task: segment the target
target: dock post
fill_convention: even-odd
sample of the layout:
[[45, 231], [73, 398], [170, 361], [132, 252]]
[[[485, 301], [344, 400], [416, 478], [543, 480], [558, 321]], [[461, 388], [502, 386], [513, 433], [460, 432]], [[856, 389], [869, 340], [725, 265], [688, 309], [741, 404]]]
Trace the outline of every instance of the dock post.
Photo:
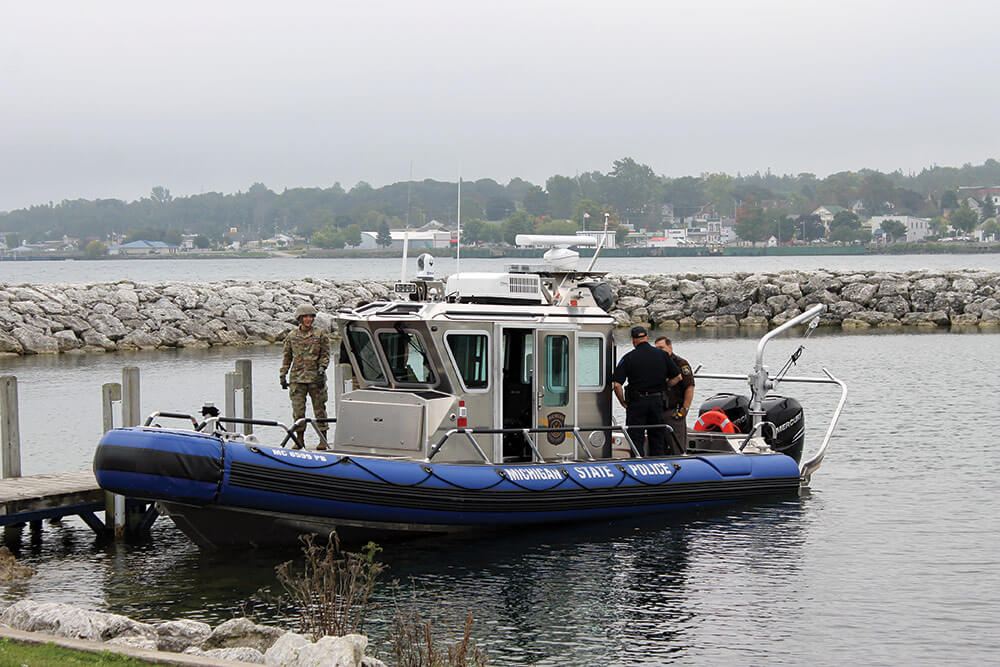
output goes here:
[[[108, 529], [112, 530], [116, 538], [125, 534], [125, 497], [117, 494], [105, 492], [105, 523]], [[118, 383], [104, 383], [102, 387], [102, 409], [103, 431], [107, 432], [114, 428], [114, 403], [122, 400], [122, 385]]]
[[[241, 417], [248, 420], [253, 418], [252, 364], [252, 359], [238, 359], [235, 364], [237, 373], [239, 373], [241, 379], [239, 387], [242, 393], [242, 412]], [[243, 424], [243, 434], [248, 435], [253, 433], [253, 428], [252, 424]]]
[[139, 367], [123, 367], [123, 376], [121, 389], [122, 395], [122, 426], [127, 427], [140, 425], [142, 421], [140, 402], [140, 386]]
[[225, 406], [224, 417], [237, 418], [236, 409], [236, 398], [235, 393], [241, 382], [240, 374], [236, 372], [227, 372], [225, 375]]
[[[140, 392], [140, 371], [138, 367], [129, 366], [122, 369], [122, 427], [139, 426], [142, 422]], [[123, 536], [129, 527], [129, 518], [124, 497], [116, 497], [113, 518], [115, 537]]]
[[14, 375], [0, 376], [0, 422], [0, 446], [2, 446], [2, 474], [3, 478], [21, 477], [21, 465], [19, 431], [17, 380]]

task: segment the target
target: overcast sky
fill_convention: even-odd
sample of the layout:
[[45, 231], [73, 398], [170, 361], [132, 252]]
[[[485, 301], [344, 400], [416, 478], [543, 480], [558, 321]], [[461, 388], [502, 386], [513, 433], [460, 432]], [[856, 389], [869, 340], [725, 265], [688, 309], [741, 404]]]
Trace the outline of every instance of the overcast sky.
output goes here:
[[405, 181], [411, 160], [415, 179], [493, 178], [503, 184], [516, 175], [542, 185], [549, 175], [610, 170], [613, 160], [628, 155], [666, 176], [763, 171], [828, 173], [862, 168], [913, 171], [936, 164], [953, 166], [1000, 157], [998, 127], [1000, 8], [987, 2], [749, 0], [506, 2], [425, 0], [402, 2], [185, 2], [61, 2], [0, 0], [0, 210], [71, 198], [138, 198], [161, 184], [178, 196], [207, 191], [235, 192], [259, 180], [272, 188]]

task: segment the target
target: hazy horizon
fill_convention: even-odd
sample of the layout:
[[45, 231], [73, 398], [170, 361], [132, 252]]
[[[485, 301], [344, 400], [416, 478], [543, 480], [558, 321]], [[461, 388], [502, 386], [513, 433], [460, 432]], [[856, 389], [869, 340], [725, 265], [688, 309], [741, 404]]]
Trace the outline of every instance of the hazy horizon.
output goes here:
[[179, 197], [206, 191], [236, 192], [260, 181], [272, 189], [369, 183], [376, 187], [408, 179], [411, 161], [415, 180], [525, 179], [542, 186], [549, 175], [611, 170], [613, 160], [629, 156], [670, 178], [712, 172], [832, 173], [866, 168], [909, 173], [936, 165], [979, 163], [1000, 153], [993, 120], [1000, 9], [969, 2], [797, 2], [790, 0], [682, 3], [512, 2], [493, 5], [431, 0], [421, 3], [284, 3], [242, 2], [142, 4], [98, 0], [90, 3], [7, 4], [0, 30], [0, 154], [0, 211], [75, 198], [138, 199], [160, 184]]

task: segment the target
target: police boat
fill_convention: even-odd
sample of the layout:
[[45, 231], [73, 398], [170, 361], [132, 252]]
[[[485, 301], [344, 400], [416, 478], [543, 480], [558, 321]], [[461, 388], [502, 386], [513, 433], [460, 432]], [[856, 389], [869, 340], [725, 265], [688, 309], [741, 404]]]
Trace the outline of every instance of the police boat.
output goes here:
[[[846, 399], [846, 385], [824, 369], [825, 377], [781, 377], [781, 381], [838, 385], [842, 393], [820, 446], [803, 462], [804, 413], [794, 399], [770, 395], [776, 383], [762, 363], [766, 342], [792, 327], [817, 318], [823, 307], [817, 306], [768, 333], [759, 341], [747, 395], [717, 395], [701, 405], [702, 424], [689, 434], [687, 451], [682, 455], [647, 457], [612, 414], [612, 373], [616, 358], [612, 292], [602, 272], [575, 269], [577, 253], [565, 247], [552, 247], [545, 266], [512, 266], [500, 273], [458, 273], [443, 280], [433, 276], [433, 257], [420, 256], [418, 277], [395, 284], [392, 298], [336, 312], [335, 324], [340, 336], [333, 383], [337, 397], [328, 450], [293, 449], [293, 431], [305, 424], [322, 433], [315, 419], [290, 424], [174, 412], [154, 412], [143, 426], [108, 430], [97, 448], [93, 467], [101, 488], [128, 497], [152, 501], [191, 539], [205, 548], [292, 543], [302, 534], [336, 531], [345, 539], [492, 529], [570, 522], [608, 521], [644, 515], [669, 515], [717, 504], [799, 493], [820, 465]], [[698, 372], [697, 377], [747, 381], [747, 374], [711, 375]]]

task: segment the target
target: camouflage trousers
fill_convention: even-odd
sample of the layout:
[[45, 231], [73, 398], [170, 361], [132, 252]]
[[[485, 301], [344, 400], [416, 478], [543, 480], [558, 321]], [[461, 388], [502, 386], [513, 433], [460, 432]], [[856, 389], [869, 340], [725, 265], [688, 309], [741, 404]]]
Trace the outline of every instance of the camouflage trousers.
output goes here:
[[[307, 395], [312, 403], [315, 419], [327, 419], [326, 404], [328, 398], [326, 384], [320, 387], [318, 383], [291, 382], [289, 392], [292, 405], [293, 421], [305, 417], [306, 411], [306, 401]], [[318, 424], [318, 428], [324, 435], [327, 431], [327, 424]], [[301, 436], [305, 431], [305, 426], [294, 429]]]

